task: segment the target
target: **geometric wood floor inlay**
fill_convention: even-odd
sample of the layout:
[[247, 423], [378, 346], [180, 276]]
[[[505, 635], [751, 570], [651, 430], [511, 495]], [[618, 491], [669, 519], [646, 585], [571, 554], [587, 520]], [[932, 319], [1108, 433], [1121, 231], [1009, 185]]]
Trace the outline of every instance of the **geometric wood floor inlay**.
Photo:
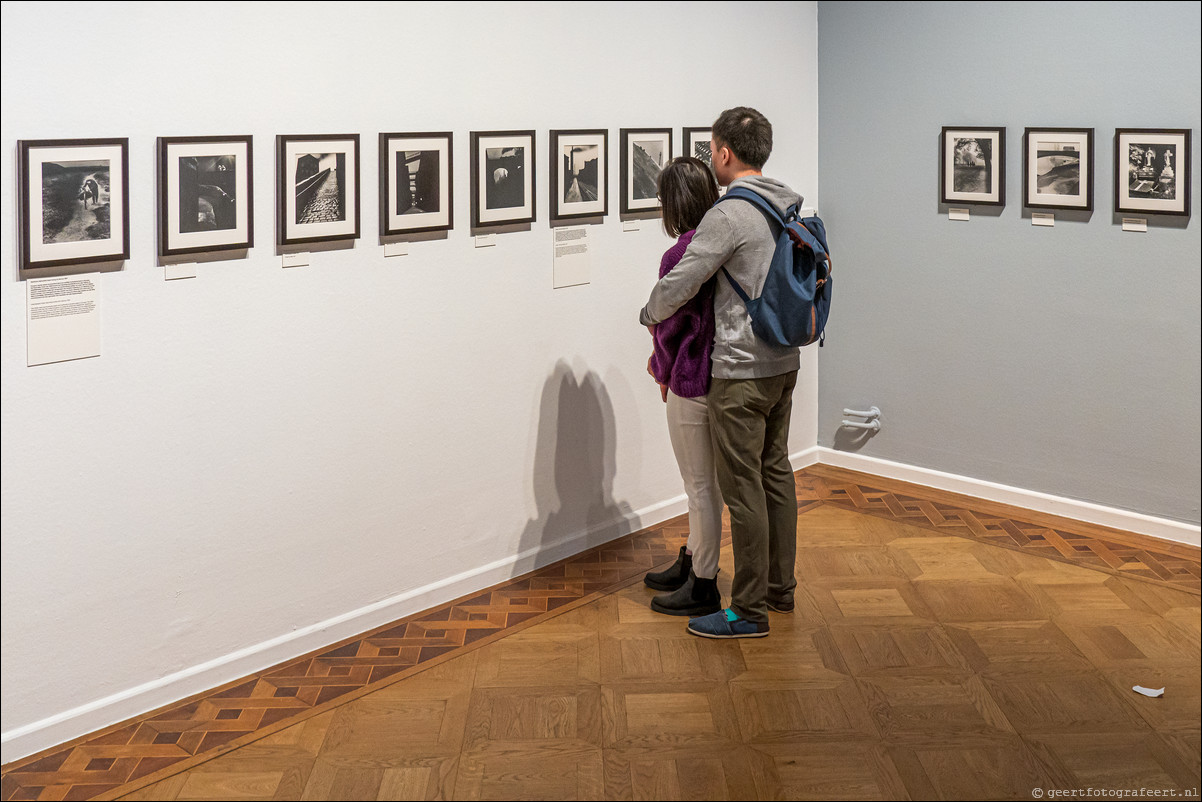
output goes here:
[[[671, 561], [687, 535], [687, 518], [681, 517], [206, 693], [3, 767], [3, 799], [723, 798], [1031, 798], [1034, 788], [1154, 788], [1179, 792], [1199, 787], [1200, 568], [1196, 549], [848, 471], [818, 465], [797, 474], [799, 512], [796, 611], [770, 615], [770, 638], [730, 642], [701, 640], [684, 631], [684, 620], [652, 613], [642, 573]], [[728, 600], [733, 563], [725, 545], [718, 585]], [[1147, 699], [1130, 692], [1132, 684], [1169, 688], [1164, 699]]]

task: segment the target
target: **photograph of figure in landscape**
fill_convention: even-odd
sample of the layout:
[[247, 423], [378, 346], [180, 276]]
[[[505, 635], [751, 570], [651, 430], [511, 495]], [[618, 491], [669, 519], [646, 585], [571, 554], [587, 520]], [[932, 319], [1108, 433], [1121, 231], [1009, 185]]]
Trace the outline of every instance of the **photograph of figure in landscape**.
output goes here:
[[993, 143], [989, 138], [959, 137], [955, 139], [954, 152], [954, 167], [953, 190], [958, 193], [974, 193], [991, 194], [993, 190]]
[[339, 222], [346, 220], [346, 152], [328, 153], [306, 153], [298, 156], [295, 163], [294, 183], [295, 207], [295, 224], [305, 224]]
[[211, 156], [185, 156], [179, 158], [179, 227], [181, 232], [188, 233], [207, 231], [231, 230], [237, 226], [236, 183], [237, 158], [234, 154]]
[[42, 192], [42, 243], [47, 244], [105, 240], [110, 238], [110, 160], [86, 160], [72, 161], [62, 160], [41, 162]]
[[437, 213], [441, 210], [440, 169], [440, 152], [436, 150], [412, 150], [396, 152], [396, 204], [397, 214], [403, 215], [408, 214]]
[[509, 147], [505, 148], [485, 148], [485, 173], [486, 179], [485, 208], [490, 210], [525, 206], [525, 149], [521, 147]]

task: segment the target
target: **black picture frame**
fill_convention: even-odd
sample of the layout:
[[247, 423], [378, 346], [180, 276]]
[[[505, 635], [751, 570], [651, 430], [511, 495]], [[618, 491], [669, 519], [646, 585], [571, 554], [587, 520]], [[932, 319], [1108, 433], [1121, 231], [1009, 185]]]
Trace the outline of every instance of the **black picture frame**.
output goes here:
[[1166, 128], [1116, 128], [1114, 139], [1114, 208], [1116, 213], [1127, 214], [1191, 217], [1192, 133], [1190, 129]]
[[662, 213], [662, 208], [658, 199], [656, 185], [659, 173], [672, 158], [673, 128], [621, 128], [620, 133], [620, 182], [621, 192], [620, 209], [622, 214], [645, 214], [653, 215]]
[[[452, 230], [454, 226], [454, 201], [453, 131], [379, 133], [379, 187], [380, 235], [387, 236]], [[407, 180], [401, 181], [402, 168], [408, 173]]]
[[711, 146], [712, 136], [712, 126], [703, 127], [682, 127], [681, 155], [700, 159], [713, 170]]
[[19, 233], [20, 270], [34, 270], [44, 277], [55, 268], [126, 260], [130, 257], [128, 138], [18, 140]]
[[1005, 142], [1006, 128], [1002, 126], [944, 126], [940, 132], [939, 203], [951, 205], [1005, 206], [1005, 172], [1006, 151]]
[[[609, 211], [608, 176], [609, 162], [608, 129], [556, 129], [549, 132], [550, 187], [550, 220], [555, 221], [602, 217], [607, 216]], [[576, 162], [578, 153], [583, 161], [582, 165]]]
[[157, 138], [158, 228], [159, 257], [166, 258], [194, 254], [250, 249], [254, 242], [253, 167], [253, 137], [249, 135], [220, 136], [161, 137]]
[[537, 218], [537, 207], [535, 194], [536, 162], [535, 130], [530, 130], [470, 131], [471, 222], [473, 229], [535, 222]]
[[1094, 129], [1065, 127], [1026, 127], [1023, 136], [1023, 204], [1025, 208], [1092, 212], [1094, 193]]
[[361, 203], [360, 134], [306, 134], [302, 135], [277, 135], [277, 241], [280, 246], [359, 239], [361, 227]]

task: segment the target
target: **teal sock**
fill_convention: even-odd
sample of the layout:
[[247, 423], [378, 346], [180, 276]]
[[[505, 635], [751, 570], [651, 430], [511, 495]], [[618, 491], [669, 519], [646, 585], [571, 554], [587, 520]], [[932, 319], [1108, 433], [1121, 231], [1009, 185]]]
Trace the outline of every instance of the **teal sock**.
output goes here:
[[728, 608], [724, 611], [728, 622], [733, 622], [739, 619], [739, 616], [736, 615], [733, 610]]

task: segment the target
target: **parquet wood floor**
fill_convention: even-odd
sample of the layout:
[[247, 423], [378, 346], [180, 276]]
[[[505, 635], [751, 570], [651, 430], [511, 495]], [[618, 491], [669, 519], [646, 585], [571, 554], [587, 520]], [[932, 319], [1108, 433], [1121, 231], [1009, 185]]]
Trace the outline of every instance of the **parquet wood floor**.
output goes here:
[[[767, 639], [725, 642], [692, 638], [681, 620], [650, 612], [642, 573], [672, 560], [687, 531], [682, 517], [514, 580], [3, 768], [3, 799], [489, 799], [1032, 798], [1034, 789], [1150, 789], [1197, 795], [1200, 769], [1199, 550], [817, 465], [798, 474], [799, 528], [797, 609], [790, 615], [773, 614]], [[733, 566], [725, 548], [719, 585], [727, 599]], [[1132, 685], [1167, 688], [1164, 699], [1148, 699], [1130, 691]]]

